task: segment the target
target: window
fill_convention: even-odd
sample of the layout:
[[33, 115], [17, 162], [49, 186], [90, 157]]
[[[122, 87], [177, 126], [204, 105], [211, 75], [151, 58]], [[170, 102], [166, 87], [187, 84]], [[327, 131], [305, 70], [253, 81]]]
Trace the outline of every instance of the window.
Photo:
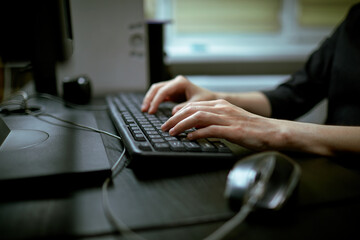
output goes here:
[[237, 62], [248, 61], [304, 61], [326, 35], [330, 34], [333, 29], [345, 16], [350, 6], [356, 2], [355, 0], [145, 0], [146, 6], [146, 12], [149, 18], [154, 18], [162, 20], [171, 20], [172, 22], [166, 25], [165, 48], [168, 57], [166, 61], [170, 64], [189, 62], [211, 62], [232, 61]]
[[[235, 0], [195, 0], [182, 0], [174, 2], [173, 16], [174, 22], [174, 32], [179, 35], [194, 34], [238, 34], [245, 33], [268, 32], [276, 32], [280, 29], [280, 25], [277, 14], [280, 8], [281, 2], [280, 0], [245, 0], [241, 1]], [[244, 11], [240, 10], [242, 9], [247, 9]]]

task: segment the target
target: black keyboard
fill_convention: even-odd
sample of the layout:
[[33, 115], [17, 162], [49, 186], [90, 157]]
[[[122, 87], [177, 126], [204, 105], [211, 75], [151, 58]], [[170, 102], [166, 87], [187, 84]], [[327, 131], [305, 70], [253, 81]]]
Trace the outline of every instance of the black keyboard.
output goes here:
[[144, 168], [164, 165], [172, 165], [178, 163], [178, 159], [181, 163], [202, 164], [207, 164], [211, 161], [221, 162], [229, 160], [233, 161], [236, 157], [229, 146], [228, 142], [214, 138], [191, 141], [186, 138], [187, 133], [194, 130], [190, 129], [174, 137], [161, 130], [161, 126], [171, 115], [171, 111], [174, 104], [170, 103], [162, 103], [159, 108], [156, 114], [143, 113], [140, 109], [144, 95], [136, 93], [120, 93], [116, 95], [110, 95], [106, 98], [112, 120], [122, 138], [131, 161], [131, 166]]

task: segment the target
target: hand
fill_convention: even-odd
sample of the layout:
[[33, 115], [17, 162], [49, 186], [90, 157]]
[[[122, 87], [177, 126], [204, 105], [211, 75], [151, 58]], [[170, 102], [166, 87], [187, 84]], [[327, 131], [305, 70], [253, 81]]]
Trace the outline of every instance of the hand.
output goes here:
[[246, 111], [243, 109], [235, 106], [224, 100], [216, 100], [214, 101], [208, 101], [188, 103], [180, 110], [173, 115], [162, 127], [162, 131], [168, 131], [172, 135], [176, 135], [181, 133], [188, 129], [195, 127], [197, 130], [188, 134], [188, 139], [192, 140], [211, 137], [222, 138], [226, 139], [232, 142], [255, 150], [278, 149], [285, 145], [281, 140], [284, 139], [278, 135], [282, 133], [280, 121], [259, 116]]
[[191, 102], [197, 101], [212, 100], [216, 98], [215, 93], [212, 92], [197, 86], [189, 81], [189, 80], [182, 76], [177, 76], [175, 79], [159, 83], [153, 84], [145, 96], [142, 106], [141, 110], [148, 113], [153, 114], [156, 112], [160, 103], [165, 101], [184, 102], [184, 103], [178, 105], [173, 108], [173, 114], [182, 108], [186, 103]]

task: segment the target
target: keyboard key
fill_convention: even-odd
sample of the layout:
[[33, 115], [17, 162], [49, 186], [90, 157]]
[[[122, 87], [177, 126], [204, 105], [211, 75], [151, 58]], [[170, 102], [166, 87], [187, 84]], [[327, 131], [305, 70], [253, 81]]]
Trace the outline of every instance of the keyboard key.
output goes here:
[[126, 124], [131, 124], [135, 123], [135, 119], [133, 117], [129, 116], [124, 116], [123, 118]]
[[159, 134], [155, 133], [157, 134], [150, 134], [147, 136], [151, 139], [160, 138], [162, 138]]
[[140, 134], [136, 134], [134, 135], [134, 139], [137, 141], [145, 141], [145, 138], [143, 134], [142, 133]]
[[156, 143], [162, 143], [166, 142], [164, 139], [160, 138], [152, 138], [154, 139], [150, 139], [150, 140], [153, 144]]
[[199, 144], [195, 142], [183, 142], [183, 143], [187, 150], [193, 152], [197, 152], [201, 151], [201, 148]]
[[192, 142], [186, 137], [178, 137], [178, 139], [182, 142]]
[[182, 138], [186, 138], [187, 136], [187, 134], [185, 133], [182, 133], [178, 134], [178, 137]]
[[165, 137], [164, 139], [167, 141], [177, 141], [182, 142], [179, 140], [175, 137]]
[[139, 144], [139, 148], [142, 150], [147, 151], [151, 151], [152, 149], [151, 150], [151, 145], [147, 142], [143, 142]]
[[207, 152], [217, 152], [217, 148], [205, 139], [200, 139], [196, 141], [199, 143], [199, 144], [202, 150], [202, 151]]
[[160, 136], [156, 130], [155, 132], [155, 128], [154, 130], [148, 130], [150, 131], [145, 130], [146, 134], [151, 135], [156, 135]]
[[186, 151], [186, 149], [184, 145], [181, 141], [170, 141], [168, 142], [170, 146], [170, 148], [174, 151]]
[[130, 127], [130, 131], [135, 132], [133, 131], [138, 131], [142, 132], [140, 128], [138, 127]]
[[196, 130], [197, 129], [192, 128], [190, 129], [188, 129], [183, 132], [187, 134], [190, 133]]
[[133, 132], [132, 130], [133, 134], [142, 134], [142, 131], [140, 130], [133, 130]]
[[161, 136], [166, 137], [170, 137], [170, 136], [169, 132], [161, 132], [161, 134], [160, 132]]
[[155, 149], [159, 151], [169, 151], [170, 149], [170, 147], [168, 143], [155, 143], [154, 146]]
[[218, 150], [219, 152], [224, 153], [230, 153], [231, 151], [224, 143], [220, 142], [213, 142], [213, 143]]

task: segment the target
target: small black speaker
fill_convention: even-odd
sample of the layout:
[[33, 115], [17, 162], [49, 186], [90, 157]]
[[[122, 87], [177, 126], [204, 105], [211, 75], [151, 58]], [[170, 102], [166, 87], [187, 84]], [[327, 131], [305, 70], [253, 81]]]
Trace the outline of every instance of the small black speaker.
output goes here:
[[75, 104], [87, 104], [90, 102], [91, 98], [91, 82], [88, 76], [84, 75], [80, 75], [80, 76], [69, 78], [64, 79], [63, 84], [63, 99], [67, 102]]

